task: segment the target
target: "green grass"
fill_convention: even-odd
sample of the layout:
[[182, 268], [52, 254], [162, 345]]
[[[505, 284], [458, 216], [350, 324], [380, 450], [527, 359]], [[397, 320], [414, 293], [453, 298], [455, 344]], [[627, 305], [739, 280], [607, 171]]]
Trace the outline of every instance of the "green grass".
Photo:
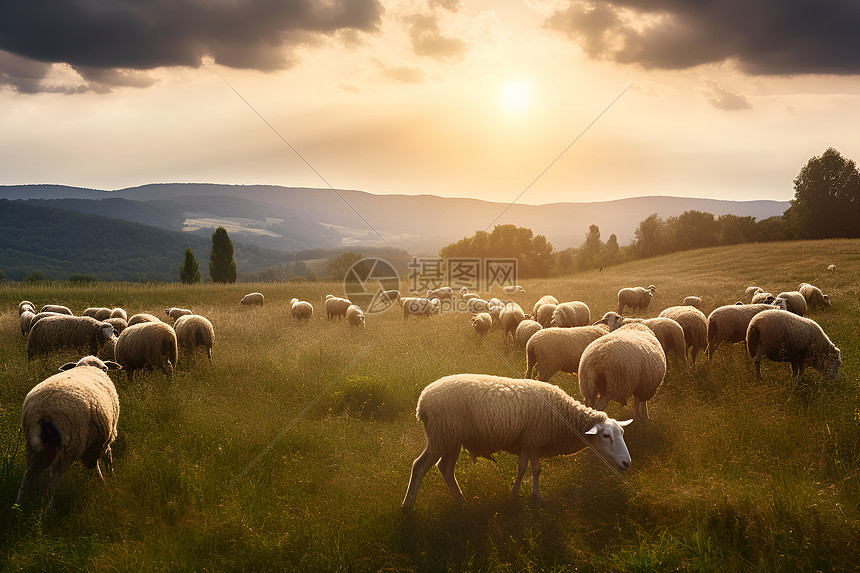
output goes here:
[[[506, 347], [498, 330], [481, 343], [462, 314], [404, 321], [398, 312], [370, 315], [363, 331], [323, 317], [324, 294], [340, 294], [339, 285], [320, 283], [197, 285], [1, 286], [0, 304], [0, 508], [0, 561], [7, 570], [333, 570], [838, 571], [855, 569], [860, 560], [860, 356], [856, 325], [860, 314], [860, 241], [820, 241], [752, 245], [687, 252], [556, 279], [525, 281], [520, 301], [527, 310], [542, 293], [589, 303], [593, 319], [614, 308], [619, 287], [654, 284], [659, 288], [646, 317], [693, 294], [703, 297], [706, 311], [742, 299], [745, 286], [756, 284], [776, 293], [810, 281], [832, 296], [833, 309], [809, 312], [843, 351], [842, 377], [837, 386], [810, 369], [799, 381], [791, 379], [789, 365], [763, 362], [764, 380], [757, 381], [742, 346], [722, 347], [710, 363], [704, 357], [694, 369], [672, 369], [650, 405], [652, 421], [648, 427], [629, 426], [625, 436], [634, 463], [621, 482], [592, 452], [544, 461], [541, 482], [545, 504], [532, 504], [527, 485], [520, 500], [508, 498], [518, 460], [502, 452], [494, 462], [462, 455], [456, 472], [468, 504], [457, 507], [436, 470], [425, 477], [414, 512], [403, 517], [399, 509], [413, 461], [426, 442], [413, 408], [423, 387], [442, 375], [468, 371], [510, 376], [525, 372], [524, 350]], [[172, 384], [155, 372], [129, 382], [122, 374], [114, 376], [121, 403], [119, 436], [114, 446], [115, 472], [106, 485], [77, 463], [58, 485], [56, 515], [45, 515], [44, 475], [20, 509], [10, 509], [25, 469], [19, 410], [27, 390], [77, 355], [67, 351], [28, 363], [17, 324], [17, 302], [64, 303], [78, 313], [88, 306], [122, 306], [129, 312], [163, 313], [165, 306], [189, 307], [212, 320], [217, 332], [211, 367], [200, 352], [192, 362], [181, 362]], [[312, 301], [317, 312], [310, 324], [296, 324], [286, 306], [293, 296]], [[239, 306], [241, 296], [256, 289], [267, 295], [265, 309]], [[551, 381], [578, 397], [577, 377], [559, 373]], [[630, 417], [631, 409], [612, 403], [607, 412], [618, 419]], [[831, 262], [840, 268], [834, 275], [824, 271]]]

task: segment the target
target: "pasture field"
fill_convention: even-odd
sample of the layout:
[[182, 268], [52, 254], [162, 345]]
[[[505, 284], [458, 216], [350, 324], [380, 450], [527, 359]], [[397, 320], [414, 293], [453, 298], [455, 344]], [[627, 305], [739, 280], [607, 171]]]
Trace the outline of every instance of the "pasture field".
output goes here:
[[[682, 253], [554, 279], [520, 281], [527, 293], [515, 297], [527, 311], [543, 293], [588, 303], [594, 321], [615, 306], [620, 287], [658, 285], [647, 317], [694, 294], [704, 298], [704, 311], [742, 299], [745, 286], [756, 284], [776, 293], [809, 281], [831, 295], [833, 308], [808, 312], [842, 350], [843, 364], [838, 385], [810, 370], [794, 381], [788, 364], [763, 361], [763, 380], [757, 381], [742, 345], [721, 347], [710, 362], [702, 354], [694, 369], [673, 366], [650, 406], [651, 423], [628, 426], [625, 437], [633, 461], [622, 482], [592, 451], [543, 461], [541, 478], [544, 504], [532, 504], [528, 474], [519, 500], [508, 496], [518, 468], [516, 456], [500, 452], [493, 461], [461, 455], [456, 472], [468, 503], [458, 507], [435, 469], [426, 475], [412, 513], [399, 511], [413, 461], [424, 448], [426, 438], [413, 410], [422, 388], [443, 375], [465, 372], [523, 376], [526, 352], [506, 346], [498, 329], [480, 341], [463, 313], [405, 321], [397, 310], [369, 316], [364, 330], [324, 319], [324, 295], [342, 295], [340, 283], [267, 283], [189, 286], [128, 284], [0, 286], [0, 569], [46, 571], [76, 570], [219, 571], [227, 570], [736, 571], [856, 571], [860, 555], [860, 240], [830, 240], [723, 247]], [[113, 471], [105, 484], [77, 462], [58, 484], [56, 516], [44, 513], [44, 473], [20, 509], [12, 507], [25, 467], [19, 410], [28, 389], [80, 354], [66, 351], [28, 362], [17, 322], [18, 301], [69, 305], [77, 315], [88, 306], [116, 306], [163, 316], [165, 306], [188, 307], [210, 319], [217, 330], [211, 367], [200, 349], [194, 361], [181, 360], [172, 383], [155, 371], [128, 381], [123, 373], [112, 374], [122, 403]], [[316, 313], [309, 324], [298, 324], [289, 317], [288, 302], [294, 296], [313, 302]], [[579, 397], [577, 377], [559, 372], [550, 381]], [[266, 294], [265, 308], [239, 306], [240, 296], [255, 290]], [[617, 419], [629, 418], [633, 409], [611, 403], [607, 412]]]

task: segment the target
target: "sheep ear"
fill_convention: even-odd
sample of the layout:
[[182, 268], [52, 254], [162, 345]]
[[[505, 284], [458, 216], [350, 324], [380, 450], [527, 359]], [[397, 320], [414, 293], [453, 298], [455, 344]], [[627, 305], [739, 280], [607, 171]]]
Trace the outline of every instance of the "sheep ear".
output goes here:
[[77, 366], [77, 363], [73, 362], [69, 362], [59, 367], [59, 371], [64, 371], [68, 370]]
[[598, 427], [599, 423], [593, 426], [588, 430], [585, 433], [585, 435], [596, 435], [598, 432]]
[[104, 363], [107, 368], [107, 370], [111, 371], [118, 370], [122, 369], [122, 365], [114, 361], [104, 361]]

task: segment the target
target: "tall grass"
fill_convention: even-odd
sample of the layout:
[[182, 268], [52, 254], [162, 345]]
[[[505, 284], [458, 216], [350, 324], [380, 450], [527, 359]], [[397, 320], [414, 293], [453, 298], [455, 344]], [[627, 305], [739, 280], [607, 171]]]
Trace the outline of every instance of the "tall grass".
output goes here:
[[[854, 569], [860, 558], [860, 388], [856, 326], [860, 312], [860, 241], [823, 241], [743, 246], [688, 252], [558, 279], [525, 281], [524, 308], [545, 293], [588, 303], [595, 319], [615, 306], [619, 287], [654, 284], [659, 288], [646, 317], [693, 294], [703, 297], [707, 310], [742, 299], [744, 287], [754, 283], [776, 293], [810, 281], [831, 295], [834, 308], [810, 313], [843, 351], [842, 381], [836, 386], [812, 370], [794, 381], [786, 364], [763, 363], [763, 381], [756, 381], [742, 345], [721, 347], [710, 363], [702, 356], [695, 368], [672, 368], [650, 406], [652, 421], [648, 427], [630, 426], [625, 435], [634, 463], [622, 482], [591, 451], [543, 462], [543, 505], [508, 498], [518, 462], [509, 453], [473, 462], [464, 452], [456, 470], [468, 504], [456, 506], [437, 471], [426, 475], [414, 512], [403, 517], [399, 509], [413, 460], [425, 446], [424, 432], [413, 414], [422, 387], [441, 376], [464, 371], [513, 376], [525, 372], [524, 351], [506, 346], [498, 330], [479, 341], [463, 314], [405, 320], [396, 311], [370, 316], [363, 331], [324, 318], [323, 300], [326, 293], [339, 294], [339, 285], [320, 283], [181, 286], [131, 284], [0, 286], [0, 506], [11, 507], [25, 467], [19, 409], [28, 389], [77, 355], [71, 350], [28, 362], [17, 324], [17, 301], [63, 303], [78, 313], [88, 306], [114, 306], [161, 315], [166, 306], [186, 306], [211, 319], [217, 332], [211, 367], [202, 354], [180, 364], [172, 383], [156, 372], [129, 381], [121, 374], [114, 377], [121, 402], [119, 436], [114, 446], [115, 472], [105, 485], [78, 463], [59, 482], [56, 516], [44, 514], [44, 476], [19, 510], [0, 510], [0, 540], [5, 568], [14, 570], [105, 569], [188, 570], [261, 569], [342, 570], [690, 570], [833, 571]], [[294, 296], [313, 302], [317, 313], [309, 324], [292, 321], [286, 304]], [[265, 308], [242, 307], [237, 300], [254, 289], [266, 293]], [[577, 397], [577, 377], [559, 373], [551, 380]], [[631, 409], [612, 403], [607, 412], [618, 419], [630, 417]], [[831, 262], [840, 268], [834, 275], [824, 271]]]

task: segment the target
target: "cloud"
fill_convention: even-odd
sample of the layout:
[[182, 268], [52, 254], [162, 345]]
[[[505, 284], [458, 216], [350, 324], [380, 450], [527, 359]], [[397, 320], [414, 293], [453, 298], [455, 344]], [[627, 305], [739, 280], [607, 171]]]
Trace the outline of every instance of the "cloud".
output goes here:
[[463, 58], [468, 50], [468, 44], [461, 39], [445, 36], [441, 32], [438, 20], [435, 15], [414, 15], [408, 19], [411, 23], [410, 36], [414, 52], [418, 55], [425, 56], [440, 60], [458, 60]]
[[709, 102], [715, 107], [722, 110], [731, 111], [748, 109], [752, 107], [746, 97], [725, 87], [718, 82], [704, 76], [699, 79], [702, 86], [699, 90]]
[[789, 75], [809, 73], [848, 75], [860, 73], [860, 4], [854, 0], [830, 0], [823, 2], [788, 0], [725, 0], [706, 2], [683, 0], [630, 0], [594, 1], [572, 0], [564, 6], [555, 9], [544, 22], [548, 28], [565, 34], [579, 43], [590, 58], [640, 65], [648, 69], [683, 69], [705, 64], [733, 61], [745, 72], [757, 75]]
[[400, 83], [412, 84], [419, 83], [425, 83], [428, 79], [428, 75], [426, 71], [421, 68], [408, 66], [404, 65], [385, 69], [384, 73], [386, 77]]
[[113, 86], [145, 86], [149, 81], [140, 72], [166, 66], [199, 67], [204, 58], [211, 57], [216, 63], [231, 67], [267, 71], [289, 68], [297, 63], [289, 49], [326, 37], [349, 31], [372, 32], [379, 28], [383, 11], [382, 0], [212, 0], [113, 0], [109, 2], [93, 2], [89, 0], [8, 0], [0, 3], [0, 50], [31, 62], [27, 71], [22, 72], [22, 63], [0, 56], [0, 81], [19, 91], [39, 90], [39, 73], [47, 74], [46, 64], [66, 64], [94, 82], [92, 88], [108, 89]]

